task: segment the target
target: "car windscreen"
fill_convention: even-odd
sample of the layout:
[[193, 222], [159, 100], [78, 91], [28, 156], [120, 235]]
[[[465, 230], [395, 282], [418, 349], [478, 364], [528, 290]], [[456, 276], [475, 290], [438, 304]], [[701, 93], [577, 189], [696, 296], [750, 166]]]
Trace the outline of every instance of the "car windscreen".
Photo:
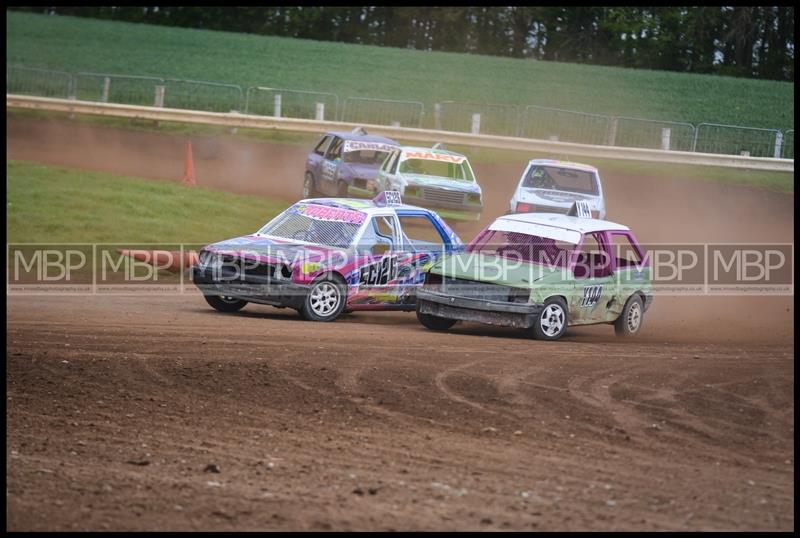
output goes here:
[[345, 163], [362, 164], [380, 166], [388, 155], [388, 152], [371, 150], [362, 150], [358, 151], [346, 151], [343, 155], [343, 159]]
[[466, 160], [459, 163], [448, 162], [439, 160], [411, 158], [400, 162], [399, 173], [424, 175], [440, 177], [464, 181], [475, 181], [469, 169], [466, 165]]
[[295, 204], [262, 228], [258, 233], [288, 240], [307, 242], [340, 248], [347, 248], [351, 245], [356, 234], [365, 219], [365, 215], [361, 212], [340, 208], [310, 204]]
[[524, 188], [549, 189], [591, 195], [598, 195], [598, 189], [595, 174], [589, 171], [562, 168], [550, 166], [532, 166], [529, 171], [523, 183]]
[[467, 252], [496, 255], [516, 260], [563, 268], [568, 267], [570, 256], [576, 245], [569, 243], [535, 235], [531, 235], [519, 232], [496, 230], [487, 230], [468, 245]]

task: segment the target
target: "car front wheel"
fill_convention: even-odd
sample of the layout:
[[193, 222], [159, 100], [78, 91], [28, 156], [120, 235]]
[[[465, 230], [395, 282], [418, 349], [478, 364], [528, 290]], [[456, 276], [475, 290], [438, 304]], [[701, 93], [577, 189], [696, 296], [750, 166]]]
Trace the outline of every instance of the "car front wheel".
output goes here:
[[312, 198], [318, 195], [315, 187], [314, 178], [310, 172], [306, 172], [305, 177], [303, 189], [303, 198]]
[[566, 303], [561, 297], [551, 297], [545, 301], [542, 311], [535, 323], [533, 329], [534, 337], [539, 340], [557, 340], [565, 333], [568, 323], [568, 315]]
[[243, 308], [248, 303], [246, 301], [227, 296], [222, 296], [204, 295], [206, 302], [215, 309], [222, 312], [235, 312]]
[[419, 322], [425, 327], [431, 330], [438, 331], [445, 331], [452, 327], [457, 321], [452, 319], [431, 315], [419, 311], [419, 306], [417, 306], [416, 313]]
[[325, 322], [335, 320], [343, 311], [346, 303], [347, 289], [343, 281], [334, 277], [321, 277], [312, 284], [302, 306], [300, 313], [303, 318], [310, 321], [321, 321]]
[[620, 316], [614, 323], [616, 335], [622, 337], [631, 337], [638, 333], [641, 327], [643, 320], [643, 304], [641, 298], [637, 295], [633, 295], [627, 301]]

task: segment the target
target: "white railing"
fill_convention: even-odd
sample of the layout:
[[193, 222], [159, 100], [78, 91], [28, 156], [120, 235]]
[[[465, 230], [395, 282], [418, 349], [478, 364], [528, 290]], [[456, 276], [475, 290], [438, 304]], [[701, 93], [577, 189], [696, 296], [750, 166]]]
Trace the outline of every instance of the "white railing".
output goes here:
[[[794, 160], [714, 154], [594, 145], [490, 135], [378, 125], [367, 125], [370, 132], [393, 138], [429, 143], [441, 142], [447, 144], [525, 151], [531, 153], [548, 154], [556, 158], [586, 157], [714, 166], [790, 172], [794, 171]], [[226, 126], [230, 127], [267, 129], [319, 133], [331, 130], [351, 130], [356, 124], [341, 122], [269, 117], [231, 113], [222, 113], [128, 105], [7, 94], [7, 108], [33, 109], [83, 114]]]

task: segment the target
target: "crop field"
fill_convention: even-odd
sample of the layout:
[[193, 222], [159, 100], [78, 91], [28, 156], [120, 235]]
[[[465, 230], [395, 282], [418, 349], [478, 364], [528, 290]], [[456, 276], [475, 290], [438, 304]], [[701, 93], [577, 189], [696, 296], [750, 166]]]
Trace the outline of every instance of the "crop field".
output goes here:
[[791, 130], [794, 124], [794, 87], [793, 83], [512, 59], [477, 55], [430, 52], [176, 28], [60, 16], [55, 17], [7, 11], [7, 63], [63, 70], [171, 77], [231, 83], [245, 87], [254, 85], [331, 92], [343, 98], [351, 96], [420, 101], [431, 111], [433, 103], [447, 100], [535, 105], [603, 114], [696, 123], [705, 122]]

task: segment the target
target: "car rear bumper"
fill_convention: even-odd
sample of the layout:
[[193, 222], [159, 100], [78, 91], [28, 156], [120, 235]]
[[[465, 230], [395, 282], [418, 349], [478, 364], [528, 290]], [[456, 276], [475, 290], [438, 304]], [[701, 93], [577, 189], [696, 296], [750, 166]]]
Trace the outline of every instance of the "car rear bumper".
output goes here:
[[420, 313], [456, 320], [471, 321], [494, 325], [506, 326], [522, 328], [530, 328], [535, 324], [541, 314], [543, 305], [513, 303], [487, 300], [451, 295], [422, 288], [417, 291], [417, 308]]
[[229, 271], [215, 272], [210, 268], [194, 266], [191, 273], [193, 282], [205, 295], [229, 296], [251, 302], [298, 309], [302, 307], [308, 292], [308, 286], [296, 284], [289, 281], [280, 281], [269, 277], [256, 275], [248, 275], [244, 277], [237, 277], [235, 272]]

